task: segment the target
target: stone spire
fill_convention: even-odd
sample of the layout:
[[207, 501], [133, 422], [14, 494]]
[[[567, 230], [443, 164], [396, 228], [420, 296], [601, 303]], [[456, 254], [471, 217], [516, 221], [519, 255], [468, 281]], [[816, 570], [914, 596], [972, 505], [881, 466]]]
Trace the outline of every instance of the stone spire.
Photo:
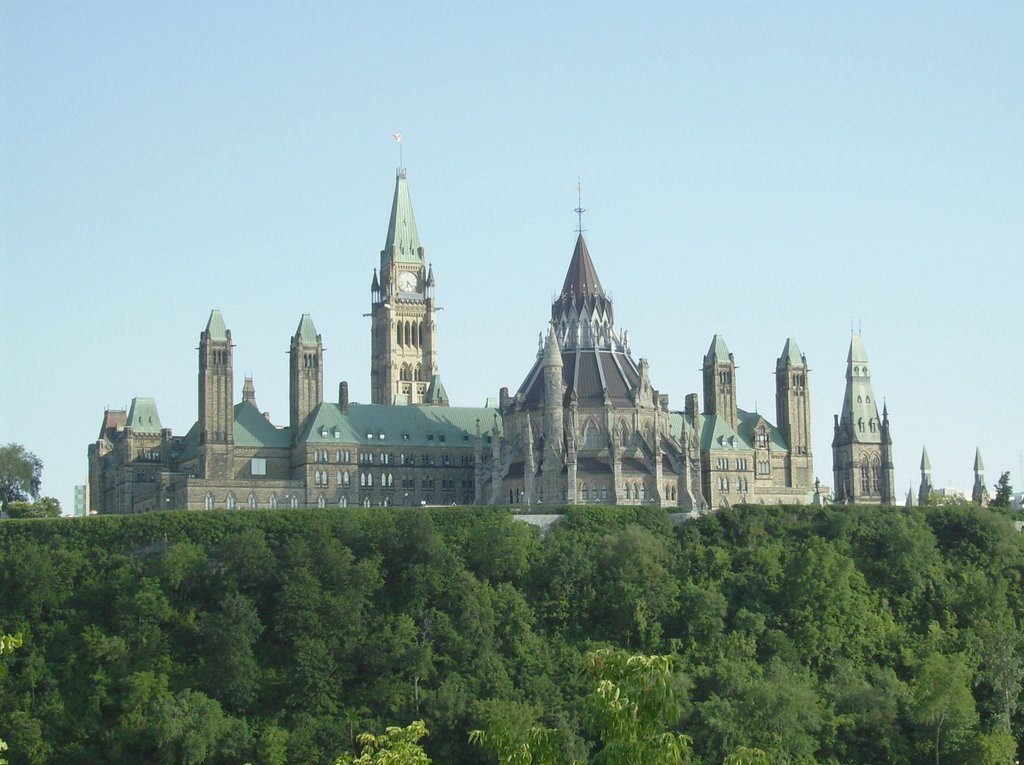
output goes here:
[[703, 377], [705, 404], [705, 414], [721, 416], [735, 431], [738, 424], [736, 389], [736, 367], [733, 355], [729, 350], [722, 336], [717, 334], [713, 336], [710, 347], [703, 360]]
[[920, 485], [918, 495], [919, 504], [923, 506], [929, 503], [933, 489], [933, 485], [931, 475], [931, 466], [926, 447], [922, 448], [922, 456], [920, 465], [921, 477]]
[[976, 448], [976, 453], [973, 467], [974, 473], [974, 485], [972, 491], [972, 501], [981, 504], [988, 504], [989, 498], [985, 481], [985, 469], [980, 452], [980, 448]]
[[256, 401], [256, 396], [252, 376], [246, 375], [244, 379], [242, 394], [243, 402], [249, 402], [258, 407]]

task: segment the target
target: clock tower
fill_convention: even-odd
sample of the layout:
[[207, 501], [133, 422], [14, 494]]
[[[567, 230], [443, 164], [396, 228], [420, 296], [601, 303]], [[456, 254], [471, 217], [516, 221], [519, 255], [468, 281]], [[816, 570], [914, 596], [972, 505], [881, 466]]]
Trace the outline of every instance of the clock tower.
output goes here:
[[393, 202], [385, 245], [380, 254], [379, 271], [375, 268], [371, 288], [371, 401], [375, 404], [421, 404], [427, 402], [428, 394], [438, 372], [433, 271], [427, 265], [416, 227], [405, 170], [398, 169]]

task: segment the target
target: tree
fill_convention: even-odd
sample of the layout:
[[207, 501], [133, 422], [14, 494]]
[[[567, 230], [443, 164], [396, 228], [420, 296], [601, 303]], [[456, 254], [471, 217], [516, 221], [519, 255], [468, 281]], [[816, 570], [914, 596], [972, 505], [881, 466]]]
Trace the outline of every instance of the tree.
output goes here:
[[[0, 634], [0, 655], [11, 652], [23, 644], [23, 638], [20, 632], [14, 635]], [[8, 749], [8, 746], [4, 740], [0, 738], [0, 765], [8, 765], [7, 760], [2, 757], [2, 753]], [[0, 678], [5, 672], [5, 667], [0, 663]]]
[[6, 512], [10, 502], [30, 499], [38, 499], [41, 482], [43, 463], [36, 455], [26, 450], [21, 444], [11, 443], [0, 447], [0, 509]]
[[10, 518], [55, 518], [61, 516], [61, 507], [59, 501], [52, 497], [42, 497], [37, 502], [13, 501], [7, 505], [6, 512]]
[[[589, 728], [597, 735], [598, 747], [590, 762], [596, 765], [682, 765], [689, 757], [691, 740], [688, 736], [671, 731], [680, 717], [679, 679], [672, 670], [673, 657], [669, 655], [633, 656], [621, 651], [601, 649], [586, 655], [586, 671], [596, 685], [583, 702]], [[486, 732], [477, 730], [470, 733], [470, 741], [496, 753], [502, 765], [553, 765], [562, 762], [555, 729], [534, 726], [525, 741], [510, 736], [508, 727], [496, 723]]]
[[1009, 479], [1010, 475], [1009, 470], [1001, 474], [999, 479], [995, 486], [995, 495], [990, 503], [990, 507], [995, 508], [1009, 508], [1011, 504], [1013, 489]]
[[419, 743], [420, 739], [429, 735], [423, 720], [417, 720], [405, 728], [395, 726], [386, 728], [385, 734], [378, 735], [363, 733], [359, 735], [358, 742], [361, 748], [361, 755], [355, 759], [352, 755], [343, 755], [335, 761], [335, 765], [430, 765], [431, 761]]
[[970, 688], [971, 682], [970, 670], [962, 657], [931, 653], [922, 663], [911, 683], [911, 715], [914, 721], [930, 730], [932, 734], [936, 765], [940, 764], [940, 753], [943, 743], [959, 737], [976, 724], [978, 715]]

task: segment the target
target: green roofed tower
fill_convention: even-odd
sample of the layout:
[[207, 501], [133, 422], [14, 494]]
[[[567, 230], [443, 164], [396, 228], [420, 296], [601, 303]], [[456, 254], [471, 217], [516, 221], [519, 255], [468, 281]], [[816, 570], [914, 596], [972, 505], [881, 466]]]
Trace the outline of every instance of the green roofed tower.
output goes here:
[[812, 457], [809, 381], [809, 370], [806, 358], [801, 352], [795, 339], [790, 337], [786, 341], [776, 365], [776, 410], [778, 427], [789, 448], [788, 475], [789, 485], [811, 485], [814, 481]]
[[836, 501], [842, 503], [892, 504], [895, 500], [893, 481], [892, 446], [887, 410], [879, 419], [876, 399], [872, 388], [868, 356], [861, 335], [853, 333], [848, 354], [844, 399], [841, 412], [835, 416], [833, 446], [833, 465]]
[[303, 314], [290, 345], [290, 431], [293, 438], [297, 437], [308, 416], [323, 400], [323, 348], [322, 341], [309, 314]]
[[375, 269], [371, 284], [371, 401], [377, 404], [391, 404], [397, 401], [414, 404], [442, 404], [448, 401], [430, 393], [431, 381], [439, 374], [438, 363], [434, 292], [435, 283], [432, 268], [427, 263], [416, 225], [405, 170], [398, 170], [385, 244], [380, 253], [379, 273]]
[[201, 477], [209, 479], [229, 477], [232, 473], [233, 453], [233, 372], [231, 332], [227, 329], [220, 311], [213, 309], [205, 329], [200, 335], [199, 360], [199, 409], [198, 416], [199, 438], [199, 470]]

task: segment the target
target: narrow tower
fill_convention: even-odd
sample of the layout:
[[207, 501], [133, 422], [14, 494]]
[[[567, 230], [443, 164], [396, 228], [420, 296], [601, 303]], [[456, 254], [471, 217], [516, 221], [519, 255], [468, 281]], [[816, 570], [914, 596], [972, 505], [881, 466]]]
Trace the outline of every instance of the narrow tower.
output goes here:
[[425, 261], [425, 251], [420, 242], [404, 170], [399, 168], [385, 245], [380, 254], [379, 276], [375, 269], [371, 289], [371, 401], [376, 404], [409, 403], [424, 404], [432, 379], [439, 374], [438, 365], [433, 270]]
[[892, 442], [889, 432], [888, 418], [880, 421], [871, 382], [868, 359], [861, 335], [853, 334], [847, 362], [845, 394], [841, 413], [835, 416], [833, 447], [833, 464], [836, 500], [841, 503], [856, 504], [892, 504], [894, 500], [892, 481]]
[[810, 429], [810, 403], [807, 359], [801, 352], [794, 338], [788, 338], [776, 365], [776, 405], [778, 426], [789, 448], [787, 486], [812, 486], [814, 477], [813, 472]]
[[931, 466], [926, 447], [923, 447], [920, 467], [921, 477], [918, 494], [918, 501], [921, 506], [929, 505], [934, 488], [931, 475]]
[[732, 353], [728, 349], [722, 336], [715, 334], [703, 363], [703, 374], [705, 409], [705, 414], [723, 417], [732, 429], [736, 430], [738, 423], [736, 392], [736, 367]]
[[309, 314], [303, 314], [295, 334], [291, 339], [290, 352], [289, 396], [290, 400], [290, 432], [293, 443], [299, 438], [302, 426], [309, 415], [323, 400], [323, 354], [322, 337], [318, 334]]
[[985, 481], [985, 471], [980, 452], [980, 448], [976, 448], [976, 452], [973, 469], [974, 469], [974, 485], [972, 491], [972, 501], [979, 504], [987, 505], [989, 501], [989, 496]]
[[202, 477], [206, 479], [227, 479], [233, 477], [233, 373], [231, 331], [226, 328], [220, 310], [212, 310], [206, 328], [200, 335], [199, 358], [199, 465]]

